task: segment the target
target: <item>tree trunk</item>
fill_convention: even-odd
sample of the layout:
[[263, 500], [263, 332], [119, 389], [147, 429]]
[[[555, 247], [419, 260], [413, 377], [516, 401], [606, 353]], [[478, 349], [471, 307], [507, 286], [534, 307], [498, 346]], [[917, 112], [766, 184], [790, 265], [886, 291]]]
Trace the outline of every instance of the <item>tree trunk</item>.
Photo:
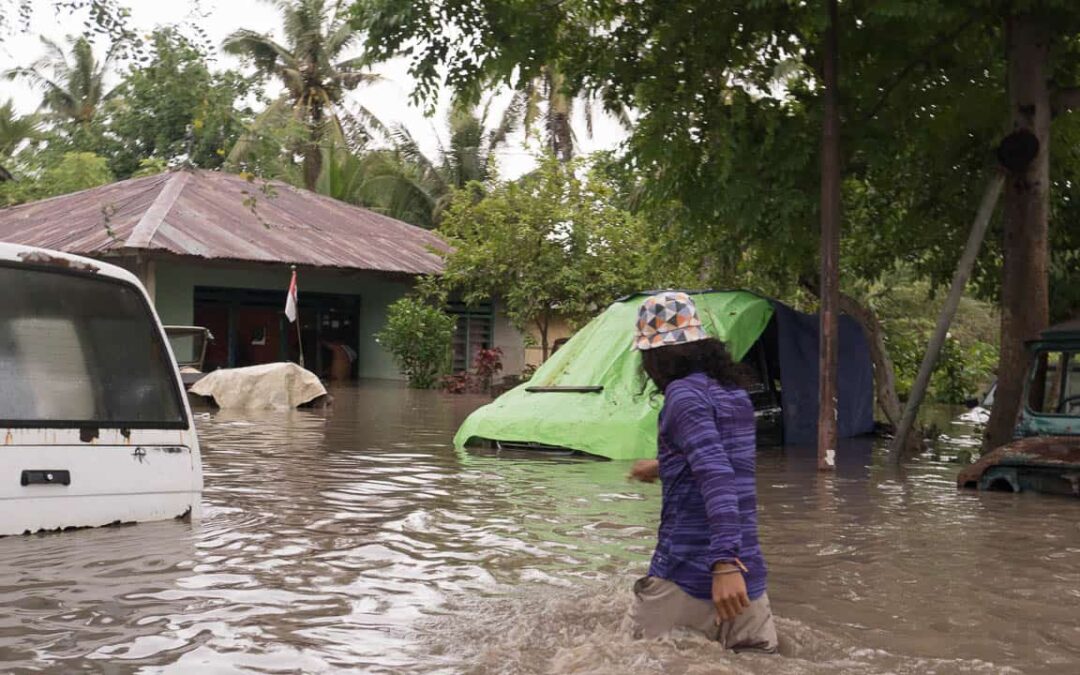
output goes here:
[[565, 78], [557, 69], [548, 68], [548, 94], [547, 129], [549, 142], [553, 155], [561, 161], [566, 162], [573, 158], [574, 153], [573, 136], [571, 124], [572, 100], [565, 92]]
[[322, 157], [323, 111], [321, 105], [312, 105], [310, 113], [310, 121], [309, 138], [304, 148], [303, 155], [303, 171], [305, 187], [311, 191], [316, 191], [318, 180], [321, 174], [322, 164]]
[[841, 184], [837, 62], [838, 58], [837, 19], [837, 0], [827, 0], [829, 23], [824, 46], [824, 111], [821, 159], [821, 252], [820, 363], [818, 437], [818, 470], [834, 471], [838, 432], [837, 389], [839, 281], [838, 277], [839, 235], [841, 216]]
[[1048, 251], [1049, 164], [1051, 106], [1048, 85], [1048, 27], [1036, 16], [1025, 14], [1006, 18], [1009, 105], [1012, 133], [1032, 134], [1038, 143], [1035, 159], [1025, 166], [1011, 167], [1006, 181], [1004, 207], [1004, 257], [1001, 298], [1001, 343], [996, 394], [984, 441], [984, 449], [990, 450], [1011, 440], [1020, 407], [1028, 358], [1023, 342], [1037, 337], [1049, 322], [1047, 265]]
[[895, 427], [899, 423], [902, 412], [896, 388], [895, 368], [885, 345], [883, 328], [874, 311], [849, 295], [841, 293], [839, 303], [842, 312], [852, 317], [862, 328], [867, 338], [874, 371], [875, 392], [878, 405], [889, 424]]
[[549, 343], [548, 339], [549, 327], [549, 319], [546, 315], [544, 318], [537, 320], [537, 325], [541, 340], [542, 359], [542, 363], [547, 362], [549, 355]]

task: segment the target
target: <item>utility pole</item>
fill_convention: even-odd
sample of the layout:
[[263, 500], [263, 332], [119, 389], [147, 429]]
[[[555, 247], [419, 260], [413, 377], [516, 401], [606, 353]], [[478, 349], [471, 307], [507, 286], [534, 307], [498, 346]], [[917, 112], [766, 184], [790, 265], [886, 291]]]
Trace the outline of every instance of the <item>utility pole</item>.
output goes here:
[[837, 0], [826, 0], [829, 23], [825, 37], [823, 73], [824, 77], [823, 107], [824, 111], [821, 154], [821, 227], [820, 254], [821, 272], [819, 382], [818, 469], [822, 471], [834, 471], [838, 432], [838, 421], [839, 283], [838, 272], [841, 213], [840, 156], [840, 124], [838, 102], [838, 4]]

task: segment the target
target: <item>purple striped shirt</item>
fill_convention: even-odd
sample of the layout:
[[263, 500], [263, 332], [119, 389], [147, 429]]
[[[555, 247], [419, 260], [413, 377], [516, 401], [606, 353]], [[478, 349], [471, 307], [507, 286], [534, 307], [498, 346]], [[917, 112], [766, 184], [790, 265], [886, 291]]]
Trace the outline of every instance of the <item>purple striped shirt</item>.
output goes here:
[[649, 570], [650, 575], [673, 581], [689, 594], [702, 599], [711, 599], [712, 565], [718, 561], [730, 561], [737, 558], [749, 569], [745, 579], [750, 600], [760, 597], [766, 591], [766, 568], [758, 540], [755, 477], [756, 434], [753, 406], [745, 390], [723, 386], [700, 372], [668, 384], [660, 417], [658, 448], [659, 471], [662, 484], [662, 511], [657, 544]]

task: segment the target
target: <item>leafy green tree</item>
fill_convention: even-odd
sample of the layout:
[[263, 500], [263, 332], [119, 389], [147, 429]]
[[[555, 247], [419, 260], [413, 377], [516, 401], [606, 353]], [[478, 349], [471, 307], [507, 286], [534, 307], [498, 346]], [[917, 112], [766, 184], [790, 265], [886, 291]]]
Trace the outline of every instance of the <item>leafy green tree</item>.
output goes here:
[[[315, 190], [321, 172], [324, 148], [328, 143], [358, 146], [375, 130], [383, 127], [363, 106], [353, 106], [351, 112], [344, 105], [344, 94], [379, 78], [363, 69], [369, 64], [365, 57], [343, 57], [359, 40], [359, 34], [349, 21], [347, 13], [339, 11], [339, 4], [318, 0], [267, 0], [281, 12], [285, 39], [284, 45], [267, 36], [245, 29], [237, 30], [225, 40], [223, 47], [226, 52], [250, 59], [259, 72], [277, 79], [284, 86], [284, 94], [263, 113], [270, 124], [279, 119], [285, 109], [303, 124], [303, 135], [298, 148], [303, 157], [303, 181], [308, 189]], [[243, 143], [236, 148], [235, 160], [240, 161], [250, 145]]]
[[98, 111], [100, 105], [111, 97], [115, 91], [106, 88], [105, 79], [111, 64], [117, 53], [117, 43], [109, 50], [104, 60], [99, 61], [94, 54], [91, 42], [85, 37], [67, 37], [68, 52], [59, 44], [45, 37], [40, 38], [46, 49], [45, 55], [28, 67], [20, 67], [6, 71], [5, 76], [10, 79], [22, 79], [43, 92], [42, 108], [46, 110], [51, 121], [63, 125], [70, 125], [73, 134], [88, 127]]
[[485, 106], [472, 106], [459, 99], [447, 111], [446, 125], [449, 135], [448, 143], [439, 143], [435, 158], [426, 157], [407, 129], [401, 125], [395, 128], [393, 136], [395, 148], [407, 159], [419, 165], [428, 176], [438, 197], [442, 197], [475, 181], [486, 182], [496, 177], [496, 152], [506, 144], [508, 136], [516, 130], [518, 125], [513, 116], [504, 115], [497, 126], [489, 128], [490, 110], [490, 100]]
[[7, 206], [46, 198], [99, 186], [112, 182], [115, 178], [109, 169], [105, 158], [89, 153], [67, 153], [56, 163], [41, 173], [35, 180], [21, 181], [11, 181], [0, 184], [0, 206]]
[[585, 322], [618, 297], [644, 288], [677, 284], [687, 270], [677, 262], [657, 264], [655, 241], [642, 220], [614, 205], [615, 188], [595, 171], [582, 178], [576, 173], [584, 168], [578, 160], [564, 163], [549, 155], [542, 160], [537, 170], [519, 180], [486, 186], [474, 182], [457, 192], [438, 229], [450, 245], [441, 282], [444, 291], [459, 294], [469, 303], [498, 298], [511, 322], [520, 330], [536, 327], [545, 360], [549, 352], [548, 332], [552, 320], [558, 315], [577, 325]]
[[167, 164], [182, 159], [193, 166], [214, 169], [223, 165], [227, 153], [242, 133], [253, 114], [249, 107], [242, 107], [246, 97], [260, 95], [259, 86], [235, 71], [212, 72], [201, 48], [172, 28], [161, 28], [153, 33], [145, 60], [134, 65], [114, 91], [114, 97], [99, 116], [104, 139], [112, 139], [108, 154], [113, 171], [119, 178], [127, 177], [137, 170], [141, 161], [150, 158], [163, 160]]
[[376, 336], [377, 342], [389, 351], [412, 387], [426, 389], [434, 387], [450, 370], [452, 362], [452, 348], [456, 319], [421, 298], [409, 295], [396, 301], [388, 307], [386, 325]]

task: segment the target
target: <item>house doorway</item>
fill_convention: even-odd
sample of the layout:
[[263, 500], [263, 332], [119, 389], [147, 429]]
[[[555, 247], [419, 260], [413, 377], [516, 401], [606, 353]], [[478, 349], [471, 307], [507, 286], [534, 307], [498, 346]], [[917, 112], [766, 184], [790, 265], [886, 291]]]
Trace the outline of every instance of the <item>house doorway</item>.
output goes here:
[[327, 379], [355, 379], [358, 373], [360, 295], [301, 292], [299, 299], [299, 329], [284, 316], [284, 290], [243, 289], [212, 287], [195, 287], [194, 292], [194, 324], [210, 329], [215, 338], [207, 350], [206, 371], [227, 367], [240, 367], [282, 361], [300, 362], [300, 344], [303, 348], [303, 362], [306, 368]]

